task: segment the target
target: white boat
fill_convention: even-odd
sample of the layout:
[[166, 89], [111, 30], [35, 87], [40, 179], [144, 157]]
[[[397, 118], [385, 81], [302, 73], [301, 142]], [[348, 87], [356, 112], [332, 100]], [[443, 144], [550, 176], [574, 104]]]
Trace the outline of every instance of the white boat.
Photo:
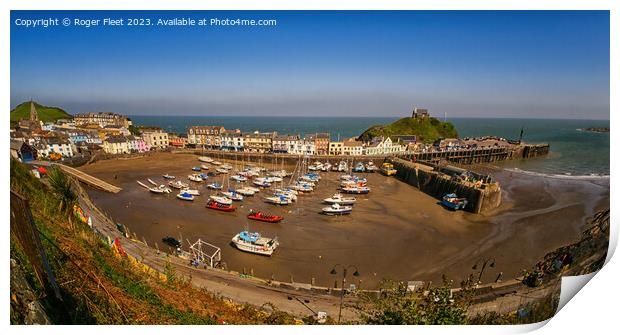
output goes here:
[[232, 240], [233, 244], [240, 250], [243, 251], [262, 255], [271, 256], [275, 250], [279, 245], [277, 238], [267, 238], [263, 237], [257, 232], [252, 233], [247, 231], [242, 231], [233, 237]]
[[218, 161], [212, 161], [211, 163], [214, 165], [221, 165], [222, 163]]
[[271, 186], [271, 184], [267, 182], [264, 178], [258, 178], [253, 181], [254, 186], [255, 185], [257, 185], [257, 186], [266, 188]]
[[197, 159], [202, 162], [209, 163], [213, 162], [213, 159], [209, 157], [205, 156], [202, 156]]
[[347, 163], [343, 161], [341, 161], [338, 165], [337, 171], [338, 171], [342, 172], [347, 171]]
[[330, 171], [332, 167], [332, 165], [328, 162], [326, 162], [321, 169], [321, 171], [326, 172]]
[[209, 184], [206, 186], [210, 189], [214, 189], [218, 190], [223, 188], [223, 185], [217, 182], [214, 182]]
[[268, 175], [274, 177], [278, 177], [283, 178], [287, 176], [287, 172], [284, 170], [281, 170], [277, 171], [272, 171], [268, 173]]
[[248, 178], [244, 176], [240, 175], [235, 175], [231, 176], [231, 178], [232, 179], [238, 182], [244, 182], [248, 180]]
[[292, 202], [297, 201], [297, 195], [286, 191], [279, 190], [275, 190], [274, 192], [274, 196], [284, 197], [292, 201]]
[[230, 190], [226, 192], [221, 192], [222, 195], [234, 201], [242, 201], [244, 198], [240, 193], [234, 190]]
[[283, 181], [283, 178], [275, 176], [269, 176], [263, 179], [268, 183], [281, 182]]
[[236, 192], [244, 196], [253, 196], [256, 192], [248, 188], [244, 188], [246, 187], [238, 189], [237, 188]]
[[322, 213], [328, 215], [342, 215], [349, 214], [353, 211], [351, 206], [342, 206], [338, 204], [333, 204], [329, 207], [325, 207], [322, 209]]
[[180, 192], [180, 193], [176, 195], [176, 197], [182, 200], [188, 201], [192, 201], [194, 200], [194, 196], [188, 193], [184, 192]]
[[227, 170], [231, 170], [233, 167], [229, 164], [224, 164], [220, 167]]
[[202, 170], [208, 170], [209, 168], [210, 167], [205, 164], [201, 164], [201, 166], [200, 166]]
[[344, 197], [341, 193], [337, 193], [332, 196], [332, 197], [324, 199], [324, 202], [331, 204], [348, 205], [353, 205], [356, 201], [357, 200], [353, 197]]
[[230, 171], [224, 168], [218, 168], [217, 167], [216, 172], [223, 174], [226, 174]]
[[194, 189], [185, 188], [180, 191], [186, 193], [187, 193], [194, 196], [200, 196], [200, 192], [199, 191]]
[[211, 195], [209, 198], [214, 201], [218, 203], [226, 205], [230, 205], [232, 204], [232, 200], [226, 197], [221, 196]]
[[178, 189], [186, 188], [190, 186], [186, 183], [181, 182], [183, 181], [178, 180], [173, 182], [172, 181], [167, 184], [171, 187]]
[[341, 191], [345, 193], [354, 194], [367, 194], [370, 192], [370, 188], [365, 186], [346, 186], [341, 188]]
[[267, 203], [269, 203], [277, 205], [288, 205], [292, 203], [292, 201], [291, 199], [281, 195], [279, 196], [274, 195], [274, 196], [264, 198]]
[[177, 177], [167, 174], [166, 174], [162, 176], [164, 177], [162, 178], [167, 179], [174, 179]]
[[379, 170], [379, 168], [371, 161], [369, 161], [366, 165], [365, 167], [367, 172], [373, 173]]
[[191, 181], [198, 182], [202, 182], [203, 180], [203, 179], [200, 175], [196, 174], [191, 174], [193, 175], [188, 175], [188, 179]]
[[260, 192], [261, 189], [256, 187], [250, 186], [246, 186], [245, 189], [247, 189], [256, 192], [254, 193]]

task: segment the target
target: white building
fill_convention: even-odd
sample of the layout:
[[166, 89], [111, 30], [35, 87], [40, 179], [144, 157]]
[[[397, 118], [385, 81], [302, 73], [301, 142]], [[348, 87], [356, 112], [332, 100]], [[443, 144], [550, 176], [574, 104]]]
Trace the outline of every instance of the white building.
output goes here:
[[130, 149], [128, 139], [122, 136], [109, 136], [103, 143], [103, 148], [104, 152], [111, 154], [126, 154], [130, 153]]
[[272, 145], [272, 151], [275, 153], [291, 153], [295, 152], [298, 145], [300, 141], [300, 135], [279, 135], [274, 137]]
[[344, 155], [356, 156], [364, 154], [363, 153], [363, 142], [355, 140], [356, 139], [349, 139], [351, 140], [346, 140], [343, 142], [343, 146], [342, 153]]
[[314, 141], [313, 140], [301, 139], [303, 140], [298, 140], [293, 150], [288, 152], [289, 154], [304, 155], [316, 155], [316, 146]]
[[390, 155], [404, 152], [406, 147], [392, 142], [392, 140], [388, 137], [381, 136], [373, 138], [371, 142], [364, 148], [364, 155]]
[[44, 157], [48, 157], [52, 153], [57, 153], [64, 157], [74, 157], [74, 152], [73, 147], [68, 140], [54, 137], [46, 138], [41, 141], [38, 147], [38, 154]]
[[244, 147], [244, 137], [242, 133], [238, 130], [224, 130], [220, 135], [220, 147], [222, 150], [233, 151], [243, 151]]
[[141, 131], [142, 138], [143, 138], [145, 143], [151, 147], [149, 148], [159, 148], [164, 149], [169, 146], [169, 142], [168, 133], [161, 129], [155, 128], [150, 129], [146, 129]]

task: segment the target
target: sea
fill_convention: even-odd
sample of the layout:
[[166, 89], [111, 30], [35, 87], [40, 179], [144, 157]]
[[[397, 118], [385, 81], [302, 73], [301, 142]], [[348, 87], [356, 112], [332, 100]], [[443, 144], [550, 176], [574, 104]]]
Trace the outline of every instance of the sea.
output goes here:
[[[548, 156], [525, 160], [502, 162], [500, 166], [508, 170], [529, 174], [542, 175], [558, 178], [609, 178], [610, 168], [610, 133], [596, 133], [583, 130], [589, 127], [610, 127], [609, 120], [522, 119], [496, 118], [449, 118], [448, 121], [454, 124], [460, 137], [474, 137], [492, 135], [517, 140], [523, 128], [523, 141], [529, 143], [550, 143], [550, 152]], [[333, 140], [343, 139], [358, 136], [370, 126], [391, 123], [399, 117], [290, 117], [250, 116], [156, 116], [134, 115], [131, 118], [135, 125], [157, 126], [174, 133], [186, 133], [187, 128], [192, 125], [221, 125], [228, 129], [239, 129], [244, 132], [261, 131], [276, 131], [281, 134], [311, 134], [319, 132], [328, 132]]]

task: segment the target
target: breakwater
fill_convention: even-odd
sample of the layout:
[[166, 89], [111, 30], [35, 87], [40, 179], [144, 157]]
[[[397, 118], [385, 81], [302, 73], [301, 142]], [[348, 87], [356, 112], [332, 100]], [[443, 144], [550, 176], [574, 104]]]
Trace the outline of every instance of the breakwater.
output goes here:
[[405, 182], [419, 189], [423, 192], [439, 200], [446, 194], [451, 193], [455, 193], [460, 197], [468, 199], [468, 203], [464, 210], [474, 213], [483, 213], [488, 212], [498, 207], [501, 203], [501, 191], [499, 183], [485, 176], [479, 176], [477, 181], [468, 181], [458, 180], [454, 177], [438, 171], [432, 166], [425, 164], [415, 163], [398, 158], [392, 157], [385, 159], [392, 163], [397, 171], [396, 177]]
[[443, 160], [455, 163], [469, 165], [473, 164], [497, 162], [499, 161], [525, 159], [546, 155], [549, 153], [549, 144], [524, 144], [493, 148], [487, 148], [460, 150], [456, 150], [437, 152], [413, 153], [407, 153], [401, 156], [411, 160], [415, 156], [416, 160], [434, 163], [437, 163]]

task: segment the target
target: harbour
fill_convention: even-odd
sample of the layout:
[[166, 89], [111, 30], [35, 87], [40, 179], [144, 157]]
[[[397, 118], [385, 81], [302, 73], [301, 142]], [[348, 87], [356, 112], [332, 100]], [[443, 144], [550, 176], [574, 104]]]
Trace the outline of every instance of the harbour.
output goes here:
[[[116, 195], [92, 189], [88, 192], [95, 204], [110, 215], [114, 220], [127, 226], [151, 245], [161, 245], [162, 236], [173, 235], [185, 243], [201, 238], [222, 248], [222, 258], [229, 270], [284, 282], [309, 283], [329, 287], [335, 285], [329, 271], [333, 264], [347, 262], [358, 264], [361, 274], [356, 284], [368, 289], [377, 287], [382, 279], [439, 281], [444, 273], [453, 278], [462, 278], [471, 272], [471, 266], [478, 258], [490, 255], [499, 259], [497, 269], [486, 274], [483, 281], [494, 281], [501, 271], [505, 277], [519, 276], [521, 270], [546, 252], [575, 238], [584, 218], [608, 201], [607, 181], [555, 181], [529, 176], [513, 176], [505, 171], [496, 171], [495, 178], [502, 184], [504, 204], [495, 210], [482, 215], [462, 211], [454, 212], [441, 206], [438, 200], [395, 178], [378, 174], [363, 174], [372, 188], [370, 195], [355, 196], [358, 200], [351, 215], [331, 217], [319, 214], [324, 206], [321, 200], [332, 196], [337, 189], [341, 172], [322, 173], [322, 180], [314, 192], [303, 196], [293, 205], [278, 207], [264, 202], [261, 195], [246, 198], [234, 213], [218, 212], [203, 208], [209, 193], [206, 189], [196, 202], [182, 202], [169, 195], [150, 194], [136, 184], [134, 180], [159, 177], [167, 174], [185, 177], [198, 162], [197, 154], [158, 153], [134, 160], [107, 160], [81, 167], [83, 171], [122, 187], [123, 191]], [[281, 245], [270, 258], [241, 252], [230, 245], [230, 237], [248, 228], [268, 236], [277, 236]], [[245, 217], [251, 209], [260, 210], [285, 217], [283, 221], [277, 224], [250, 221]], [[218, 157], [220, 161], [234, 165], [235, 161]], [[535, 241], [537, 247], [526, 249], [521, 245], [531, 245]], [[212, 177], [215, 181], [226, 182], [220, 177]], [[285, 165], [291, 172], [295, 166]]]

